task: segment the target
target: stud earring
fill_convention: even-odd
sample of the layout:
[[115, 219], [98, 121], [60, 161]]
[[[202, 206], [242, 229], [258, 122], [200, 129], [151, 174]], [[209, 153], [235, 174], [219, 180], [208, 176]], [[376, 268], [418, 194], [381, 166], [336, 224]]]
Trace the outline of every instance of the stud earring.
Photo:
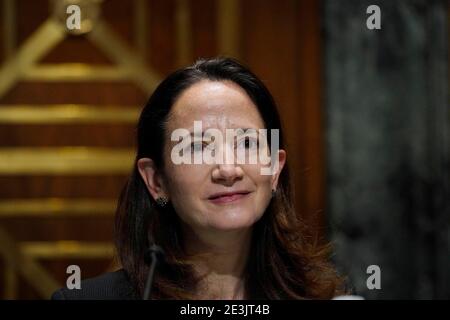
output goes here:
[[158, 197], [156, 200], [157, 205], [162, 208], [164, 208], [168, 203], [168, 199], [164, 197]]
[[276, 189], [272, 189], [272, 195], [271, 193], [272, 197], [273, 199], [276, 195]]

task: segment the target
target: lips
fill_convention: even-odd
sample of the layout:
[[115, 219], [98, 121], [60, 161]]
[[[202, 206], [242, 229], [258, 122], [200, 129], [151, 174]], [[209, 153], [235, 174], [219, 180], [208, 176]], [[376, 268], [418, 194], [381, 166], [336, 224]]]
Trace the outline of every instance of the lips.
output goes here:
[[225, 203], [233, 202], [243, 198], [248, 195], [251, 191], [236, 191], [232, 192], [226, 192], [218, 193], [214, 194], [208, 198], [211, 202], [218, 204]]

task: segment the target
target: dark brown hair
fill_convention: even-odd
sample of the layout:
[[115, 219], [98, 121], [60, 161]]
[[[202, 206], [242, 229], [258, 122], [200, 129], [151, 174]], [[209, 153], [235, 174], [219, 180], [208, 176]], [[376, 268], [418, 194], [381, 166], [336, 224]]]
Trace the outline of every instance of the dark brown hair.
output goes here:
[[[283, 134], [279, 117], [274, 100], [266, 87], [252, 72], [235, 60], [226, 58], [201, 60], [193, 65], [174, 72], [161, 82], [153, 93], [142, 111], [137, 128], [137, 151], [134, 168], [121, 194], [116, 214], [116, 244], [121, 264], [129, 276], [138, 294], [142, 294], [148, 269], [144, 260], [146, 250], [150, 244], [155, 243], [163, 247], [166, 254], [165, 263], [156, 274], [151, 299], [186, 299], [193, 298], [199, 278], [194, 271], [192, 260], [184, 252], [180, 229], [180, 222], [171, 204], [163, 209], [156, 205], [137, 169], [136, 161], [141, 158], [151, 158], [159, 169], [164, 171], [163, 153], [166, 121], [172, 106], [180, 93], [195, 83], [202, 80], [219, 81], [232, 81], [244, 89], [257, 107], [267, 129], [279, 129], [279, 148], [284, 149]], [[306, 235], [310, 234], [293, 206], [293, 195], [287, 162], [280, 175], [276, 194], [265, 211], [262, 217], [253, 227], [251, 250], [251, 255], [248, 260], [245, 278], [247, 299], [307, 299], [311, 298], [328, 299], [340, 293], [342, 281], [328, 260], [329, 248], [319, 245], [316, 240]]]

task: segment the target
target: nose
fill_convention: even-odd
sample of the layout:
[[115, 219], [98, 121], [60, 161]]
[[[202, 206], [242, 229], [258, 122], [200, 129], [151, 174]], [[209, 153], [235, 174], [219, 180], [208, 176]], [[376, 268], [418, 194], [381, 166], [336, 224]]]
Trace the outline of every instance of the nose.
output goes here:
[[213, 181], [224, 184], [224, 185], [228, 186], [232, 186], [237, 180], [241, 180], [244, 174], [242, 168], [233, 164], [220, 164], [212, 171], [212, 175]]

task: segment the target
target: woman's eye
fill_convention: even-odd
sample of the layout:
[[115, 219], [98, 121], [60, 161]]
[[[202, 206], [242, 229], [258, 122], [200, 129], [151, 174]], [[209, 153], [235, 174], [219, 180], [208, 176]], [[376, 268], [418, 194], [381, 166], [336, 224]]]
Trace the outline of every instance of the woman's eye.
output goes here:
[[257, 147], [258, 146], [258, 142], [254, 139], [251, 139], [247, 137], [243, 139], [239, 142], [238, 147], [241, 148], [243, 147], [247, 149], [253, 149]]
[[195, 142], [191, 143], [191, 151], [194, 152], [201, 152], [205, 149], [207, 148], [213, 150], [214, 148], [213, 143], [208, 143], [204, 141], [202, 142]]

